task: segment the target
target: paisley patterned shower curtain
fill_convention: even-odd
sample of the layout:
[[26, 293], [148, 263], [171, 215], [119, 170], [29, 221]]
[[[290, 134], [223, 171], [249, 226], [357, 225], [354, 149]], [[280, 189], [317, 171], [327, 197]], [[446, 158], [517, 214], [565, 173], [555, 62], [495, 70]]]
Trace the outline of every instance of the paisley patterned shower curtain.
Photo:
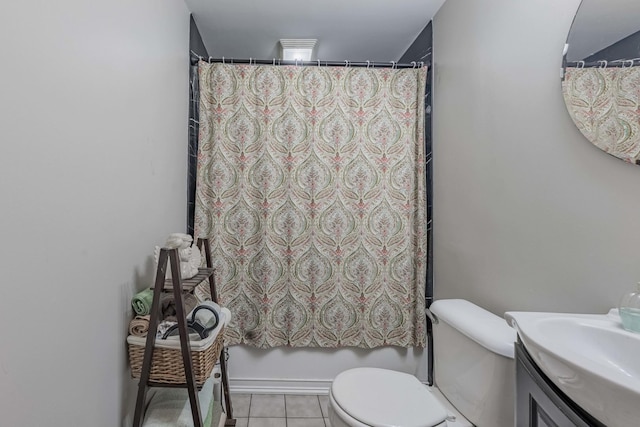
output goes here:
[[199, 63], [200, 90], [200, 124], [195, 222], [195, 236], [210, 238], [221, 302], [230, 308], [234, 316], [226, 335], [230, 344], [242, 343], [260, 347], [372, 347], [391, 345], [408, 347], [425, 345], [424, 293], [426, 254], [426, 232], [424, 158], [424, 109], [425, 69], [409, 69], [211, 64]]

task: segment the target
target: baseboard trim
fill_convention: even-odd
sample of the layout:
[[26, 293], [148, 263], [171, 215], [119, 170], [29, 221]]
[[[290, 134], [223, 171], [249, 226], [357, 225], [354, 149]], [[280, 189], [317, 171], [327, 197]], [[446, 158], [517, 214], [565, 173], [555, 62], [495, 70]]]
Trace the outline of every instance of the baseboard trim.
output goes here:
[[232, 393], [249, 394], [288, 394], [311, 395], [327, 395], [332, 381], [331, 379], [324, 380], [322, 379], [286, 379], [264, 378], [230, 378], [229, 383], [229, 388]]

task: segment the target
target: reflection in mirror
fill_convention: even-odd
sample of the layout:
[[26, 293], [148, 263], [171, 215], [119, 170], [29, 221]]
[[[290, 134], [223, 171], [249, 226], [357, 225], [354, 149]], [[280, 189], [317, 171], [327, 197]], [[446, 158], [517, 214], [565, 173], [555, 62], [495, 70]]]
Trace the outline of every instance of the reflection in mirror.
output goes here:
[[587, 139], [605, 152], [631, 163], [640, 164], [640, 0], [582, 0], [569, 34], [566, 51], [563, 61], [563, 79], [562, 86], [565, 103], [574, 122]]

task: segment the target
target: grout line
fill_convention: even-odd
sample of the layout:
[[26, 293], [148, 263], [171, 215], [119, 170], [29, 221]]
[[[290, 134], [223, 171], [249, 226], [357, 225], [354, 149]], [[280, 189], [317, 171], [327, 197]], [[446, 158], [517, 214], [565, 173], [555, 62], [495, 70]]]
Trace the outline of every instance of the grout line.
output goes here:
[[286, 395], [283, 395], [284, 404], [285, 414], [285, 427], [288, 427], [288, 417], [287, 410], [286, 399]]

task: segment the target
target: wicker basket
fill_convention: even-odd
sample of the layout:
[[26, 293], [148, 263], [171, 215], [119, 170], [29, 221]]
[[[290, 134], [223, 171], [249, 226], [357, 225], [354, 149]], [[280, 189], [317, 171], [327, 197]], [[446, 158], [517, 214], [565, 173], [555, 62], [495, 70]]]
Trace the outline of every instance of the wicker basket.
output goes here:
[[[158, 347], [154, 347], [150, 376], [149, 381], [158, 383], [173, 384], [186, 384], [186, 379], [181, 350], [180, 348], [171, 349]], [[197, 385], [202, 386], [210, 376], [214, 366], [217, 361], [224, 344], [224, 327], [222, 327], [212, 344], [200, 351], [191, 349], [191, 354], [194, 377]], [[143, 362], [145, 347], [129, 343], [128, 348], [132, 378], [140, 378]]]

